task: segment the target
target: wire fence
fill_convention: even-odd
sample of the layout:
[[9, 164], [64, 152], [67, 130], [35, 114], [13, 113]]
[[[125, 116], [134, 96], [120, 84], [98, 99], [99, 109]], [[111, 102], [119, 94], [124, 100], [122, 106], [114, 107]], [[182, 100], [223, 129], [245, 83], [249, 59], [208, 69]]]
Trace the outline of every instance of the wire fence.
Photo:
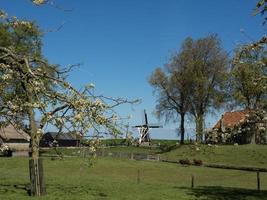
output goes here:
[[[96, 153], [97, 158], [98, 157], [112, 157], [128, 159], [137, 160], [145, 160], [156, 161], [160, 161], [160, 155], [158, 154], [150, 154], [142, 153], [124, 152], [110, 152], [102, 150], [98, 151]], [[80, 156], [85, 157], [89, 157], [93, 154], [86, 149], [82, 149], [80, 153]]]

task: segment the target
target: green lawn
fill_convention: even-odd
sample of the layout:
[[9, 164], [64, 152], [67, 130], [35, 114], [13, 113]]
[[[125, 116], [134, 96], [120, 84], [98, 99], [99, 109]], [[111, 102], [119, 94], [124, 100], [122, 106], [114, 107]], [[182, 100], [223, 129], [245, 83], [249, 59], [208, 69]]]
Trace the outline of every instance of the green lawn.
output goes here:
[[[256, 173], [250, 172], [232, 170], [212, 169], [201, 167], [184, 167], [179, 165], [159, 162], [139, 161], [106, 157], [107, 158], [99, 158], [94, 161], [93, 167], [88, 167], [88, 161], [84, 158], [66, 158], [63, 160], [52, 160], [46, 157], [44, 161], [45, 175], [47, 187], [47, 195], [39, 199], [58, 200], [109, 199], [113, 200], [128, 199], [133, 200], [140, 199], [149, 200], [182, 199], [231, 200], [244, 199], [248, 200], [257, 199], [267, 199], [267, 173], [261, 173], [261, 186], [264, 191], [260, 192], [256, 192]], [[0, 158], [0, 200], [20, 200], [31, 199], [23, 187], [29, 183], [28, 172], [28, 158]], [[191, 177], [192, 173], [195, 177], [195, 188], [191, 190]], [[140, 183], [138, 183], [137, 178], [138, 170], [140, 170]]]

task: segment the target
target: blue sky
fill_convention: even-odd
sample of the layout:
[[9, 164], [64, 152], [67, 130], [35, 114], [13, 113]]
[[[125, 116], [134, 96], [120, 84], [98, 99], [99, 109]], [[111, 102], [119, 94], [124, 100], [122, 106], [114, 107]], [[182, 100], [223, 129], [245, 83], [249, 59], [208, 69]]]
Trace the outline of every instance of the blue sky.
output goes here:
[[[204, 0], [200, 1], [192, 0], [89, 0], [53, 0], [54, 6], [48, 5], [40, 7], [32, 5], [29, 0], [0, 0], [0, 7], [8, 12], [10, 16], [15, 15], [22, 18], [36, 21], [45, 32], [43, 43], [44, 54], [51, 63], [56, 63], [65, 66], [69, 64], [82, 63], [81, 67], [75, 70], [69, 78], [71, 83], [79, 88], [86, 84], [91, 82], [95, 84], [97, 93], [115, 97], [142, 98], [142, 103], [137, 106], [123, 106], [117, 110], [121, 116], [133, 115], [129, 122], [131, 126], [141, 123], [142, 119], [141, 115], [144, 109], [148, 111], [150, 121], [157, 122], [156, 118], [152, 115], [155, 105], [155, 97], [153, 97], [153, 89], [149, 86], [147, 79], [156, 67], [160, 67], [167, 63], [171, 53], [179, 49], [180, 45], [186, 37], [200, 38], [210, 33], [217, 33], [226, 51], [231, 53], [237, 44], [251, 42], [251, 38], [255, 40], [267, 32], [262, 25], [263, 18], [259, 16], [254, 17], [252, 13], [257, 1], [253, 0]], [[177, 122], [164, 125], [164, 130], [152, 131], [152, 138], [177, 138], [174, 129], [178, 126]], [[212, 126], [221, 115], [221, 111], [215, 115], [207, 117], [207, 127]], [[55, 7], [57, 6], [66, 9], [73, 9], [69, 13]], [[188, 120], [186, 127], [193, 128], [194, 124]], [[64, 24], [58, 32], [51, 31]], [[245, 34], [239, 30], [245, 30]]]

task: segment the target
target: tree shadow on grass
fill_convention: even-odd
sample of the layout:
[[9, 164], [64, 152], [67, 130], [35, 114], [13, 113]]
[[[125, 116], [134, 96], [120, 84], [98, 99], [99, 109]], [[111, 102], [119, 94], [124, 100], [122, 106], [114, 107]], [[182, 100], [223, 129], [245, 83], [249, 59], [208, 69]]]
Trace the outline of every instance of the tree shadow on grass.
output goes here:
[[192, 196], [196, 196], [196, 199], [215, 200], [245, 200], [249, 199], [250, 200], [254, 199], [257, 200], [257, 199], [262, 200], [267, 200], [267, 191], [260, 191], [248, 189], [236, 188], [225, 187], [213, 186], [205, 186], [201, 187], [198, 187], [193, 189], [185, 188], [181, 188], [187, 190], [186, 193]]
[[[49, 189], [49, 194], [61, 196], [62, 194], [69, 196], [77, 196], [81, 194], [86, 195], [92, 195], [90, 196], [95, 197], [98, 199], [107, 199], [109, 195], [100, 190], [102, 189], [94, 188], [89, 188], [86, 186], [81, 186], [79, 185], [75, 186], [57, 185], [59, 184], [55, 185], [46, 184], [48, 191]], [[30, 196], [30, 185], [28, 184], [0, 184], [0, 200], [2, 195], [6, 196], [7, 197], [11, 194], [16, 194], [26, 196]]]
[[88, 187], [87, 185], [61, 185], [47, 184], [47, 189], [48, 187], [50, 191], [48, 192], [56, 194], [57, 192], [57, 195], [64, 195], [70, 196], [89, 195], [98, 199], [107, 198], [108, 196], [108, 194], [102, 191], [101, 188]]
[[19, 193], [23, 191], [24, 191], [26, 192], [24, 193], [29, 195], [30, 193], [30, 189], [29, 184], [0, 184], [0, 194], [13, 193]]

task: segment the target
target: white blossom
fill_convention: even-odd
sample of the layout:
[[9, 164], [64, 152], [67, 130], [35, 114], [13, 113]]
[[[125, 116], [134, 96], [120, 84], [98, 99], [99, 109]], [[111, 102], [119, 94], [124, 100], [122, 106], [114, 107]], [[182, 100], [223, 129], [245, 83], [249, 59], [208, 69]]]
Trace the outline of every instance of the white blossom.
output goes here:
[[47, 0], [32, 0], [33, 3], [37, 5], [41, 5], [47, 2], [45, 1]]
[[9, 150], [9, 147], [6, 145], [4, 144], [0, 146], [0, 151], [3, 152]]
[[7, 80], [11, 78], [11, 75], [9, 74], [5, 74], [0, 77], [4, 80]]

